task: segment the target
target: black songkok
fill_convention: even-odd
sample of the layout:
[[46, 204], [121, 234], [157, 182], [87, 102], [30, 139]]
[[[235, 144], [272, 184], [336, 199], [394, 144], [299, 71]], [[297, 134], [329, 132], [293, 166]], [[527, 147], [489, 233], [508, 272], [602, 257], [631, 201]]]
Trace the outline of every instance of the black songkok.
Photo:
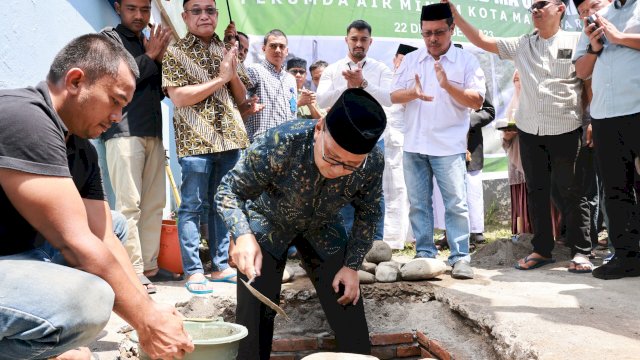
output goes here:
[[433, 21], [444, 20], [452, 17], [452, 14], [449, 3], [437, 3], [435, 4], [427, 5], [422, 7], [421, 17], [421, 21]]
[[586, 0], [573, 0], [573, 2], [575, 6], [575, 7], [577, 11], [578, 6], [584, 2]]
[[356, 88], [352, 88], [344, 91], [326, 116], [325, 120], [328, 131], [337, 144], [345, 150], [353, 154], [367, 154], [373, 149], [384, 131], [387, 123], [385, 112], [381, 106], [369, 93], [362, 89]]
[[400, 44], [397, 50], [396, 55], [405, 55], [414, 51], [418, 49], [417, 48], [409, 45], [401, 44]]
[[294, 58], [289, 59], [287, 62], [287, 70], [294, 68], [297, 68], [306, 69], [307, 61], [301, 58], [294, 57]]

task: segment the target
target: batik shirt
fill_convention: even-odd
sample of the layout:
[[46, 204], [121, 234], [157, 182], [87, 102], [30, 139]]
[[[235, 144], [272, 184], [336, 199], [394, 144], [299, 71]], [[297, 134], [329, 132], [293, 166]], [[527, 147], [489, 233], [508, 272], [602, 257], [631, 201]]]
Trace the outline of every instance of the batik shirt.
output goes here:
[[[209, 97], [194, 105], [181, 107], [176, 106], [174, 112], [174, 125], [177, 151], [179, 157], [216, 153], [230, 150], [247, 148], [249, 142], [243, 121], [230, 91], [228, 83], [212, 93]], [[210, 43], [206, 44], [189, 32], [185, 37], [168, 48], [163, 59], [162, 70], [162, 88], [177, 87], [205, 83], [219, 76], [219, 68], [224, 56], [224, 44], [215, 34]], [[243, 64], [239, 63], [237, 68], [238, 74], [245, 86], [249, 88], [253, 86], [247, 75]]]
[[[382, 152], [377, 146], [369, 155], [365, 167], [345, 176], [334, 179], [327, 179], [321, 175], [314, 161], [314, 132], [315, 120], [293, 120], [268, 131], [250, 146], [235, 167], [223, 178], [216, 195], [217, 209], [225, 221], [230, 232], [235, 239], [244, 234], [254, 234], [262, 249], [279, 259], [283, 258], [290, 243], [296, 236], [301, 235], [312, 245], [321, 258], [341, 252], [345, 252], [344, 265], [355, 270], [360, 266], [366, 253], [370, 250], [378, 221], [381, 215], [380, 204], [382, 193], [381, 187], [384, 164]], [[340, 211], [349, 202], [355, 207], [355, 217], [351, 233], [346, 235]]]

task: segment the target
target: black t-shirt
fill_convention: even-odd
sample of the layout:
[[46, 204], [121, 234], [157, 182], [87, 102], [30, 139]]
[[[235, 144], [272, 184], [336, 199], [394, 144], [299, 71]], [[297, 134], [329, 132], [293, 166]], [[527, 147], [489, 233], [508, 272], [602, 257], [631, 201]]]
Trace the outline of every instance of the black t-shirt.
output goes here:
[[[53, 108], [46, 83], [42, 82], [35, 87], [0, 91], [0, 168], [11, 169], [34, 174], [50, 176], [71, 177], [69, 165], [73, 164], [74, 180], [83, 197], [94, 199], [104, 199], [95, 150], [87, 140], [71, 137], [69, 156], [66, 141], [67, 129]], [[37, 232], [18, 212], [5, 195], [4, 189], [0, 188], [0, 256], [18, 253], [33, 248]]]

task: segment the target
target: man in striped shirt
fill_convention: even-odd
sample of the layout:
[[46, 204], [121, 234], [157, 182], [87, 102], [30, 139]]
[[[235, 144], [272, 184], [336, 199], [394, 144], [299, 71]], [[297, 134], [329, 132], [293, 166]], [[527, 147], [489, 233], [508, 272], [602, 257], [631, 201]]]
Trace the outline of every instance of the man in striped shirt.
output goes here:
[[585, 198], [580, 196], [575, 174], [575, 166], [581, 143], [582, 93], [583, 83], [577, 76], [571, 60], [579, 34], [562, 31], [560, 24], [566, 8], [561, 0], [535, 0], [529, 9], [536, 32], [513, 38], [495, 38], [485, 35], [466, 21], [448, 0], [440, 0], [450, 4], [456, 24], [471, 43], [487, 51], [497, 54], [500, 58], [513, 60], [519, 73], [528, 75], [521, 77], [522, 93], [519, 109], [516, 115], [522, 161], [529, 198], [529, 207], [535, 234], [532, 240], [533, 252], [515, 265], [518, 270], [530, 270], [555, 261], [551, 253], [554, 247], [551, 220], [549, 214], [552, 179], [562, 194], [563, 214], [566, 218], [568, 243], [573, 257], [569, 272], [591, 272], [593, 266], [588, 258], [591, 250], [591, 241], [589, 235], [589, 213]]

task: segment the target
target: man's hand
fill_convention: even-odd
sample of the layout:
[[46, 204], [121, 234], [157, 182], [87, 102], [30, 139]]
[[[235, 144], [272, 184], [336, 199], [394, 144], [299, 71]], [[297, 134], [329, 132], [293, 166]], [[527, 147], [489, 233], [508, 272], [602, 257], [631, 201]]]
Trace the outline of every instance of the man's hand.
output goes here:
[[182, 315], [172, 306], [150, 302], [152, 307], [147, 315], [145, 314], [144, 327], [136, 329], [141, 346], [151, 359], [166, 359], [170, 360], [175, 358], [182, 359], [186, 353], [190, 353], [194, 350], [194, 346], [189, 335], [184, 329]]
[[418, 100], [419, 99], [425, 101], [433, 101], [434, 97], [426, 95], [423, 91], [422, 88], [419, 75], [417, 73], [415, 76], [415, 80], [414, 93]]
[[508, 141], [512, 140], [518, 133], [517, 134], [517, 130], [504, 130], [503, 133], [503, 139], [507, 140]]
[[255, 114], [263, 110], [266, 105], [259, 103], [259, 97], [256, 95], [254, 95], [249, 98], [245, 100], [240, 104], [238, 106], [242, 118], [245, 119], [250, 116]]
[[339, 304], [343, 305], [347, 305], [350, 303], [354, 305], [356, 304], [360, 296], [359, 279], [357, 271], [344, 266], [339, 271], [334, 278], [332, 285], [335, 293], [339, 293], [339, 284], [344, 284], [344, 295], [337, 300]]
[[593, 143], [592, 126], [593, 125], [589, 124], [586, 129], [585, 142], [584, 146], [586, 146], [590, 148], [593, 148], [594, 144]]
[[623, 36], [621, 32], [609, 21], [605, 18], [596, 14], [598, 23], [599, 21], [601, 31], [603, 31], [608, 41], [613, 44], [620, 44]]
[[434, 65], [435, 73], [436, 73], [436, 77], [441, 88], [446, 89], [449, 85], [448, 79], [446, 73], [441, 65], [437, 60]]
[[358, 64], [356, 69], [352, 70], [343, 70], [342, 74], [346, 81], [347, 79], [347, 88], [357, 88], [361, 86], [364, 80], [362, 72], [362, 68], [360, 64]]
[[222, 61], [220, 64], [219, 77], [226, 83], [230, 81], [235, 76], [237, 76], [237, 65], [238, 61], [237, 54], [238, 51], [236, 47], [232, 47], [230, 50], [226, 51]]
[[157, 62], [161, 62], [171, 39], [171, 30], [168, 28], [164, 28], [161, 24], [155, 25], [151, 24], [150, 34], [149, 39], [143, 38], [143, 43], [146, 55], [153, 60]]
[[236, 264], [239, 271], [244, 274], [250, 279], [261, 274], [262, 256], [260, 247], [253, 234], [246, 234], [238, 237], [231, 255], [235, 264]]
[[229, 44], [234, 45], [236, 44], [237, 36], [237, 32], [234, 21], [231, 21], [224, 31], [224, 42]]
[[584, 23], [583, 30], [590, 40], [591, 48], [594, 51], [599, 51], [604, 47], [600, 40], [604, 34], [604, 27], [600, 25], [602, 18], [596, 14], [597, 18], [596, 22], [591, 24], [587, 24], [587, 19], [584, 19]]
[[298, 107], [307, 105], [311, 105], [315, 103], [316, 101], [316, 95], [313, 91], [306, 89], [302, 89], [302, 90], [298, 99]]

